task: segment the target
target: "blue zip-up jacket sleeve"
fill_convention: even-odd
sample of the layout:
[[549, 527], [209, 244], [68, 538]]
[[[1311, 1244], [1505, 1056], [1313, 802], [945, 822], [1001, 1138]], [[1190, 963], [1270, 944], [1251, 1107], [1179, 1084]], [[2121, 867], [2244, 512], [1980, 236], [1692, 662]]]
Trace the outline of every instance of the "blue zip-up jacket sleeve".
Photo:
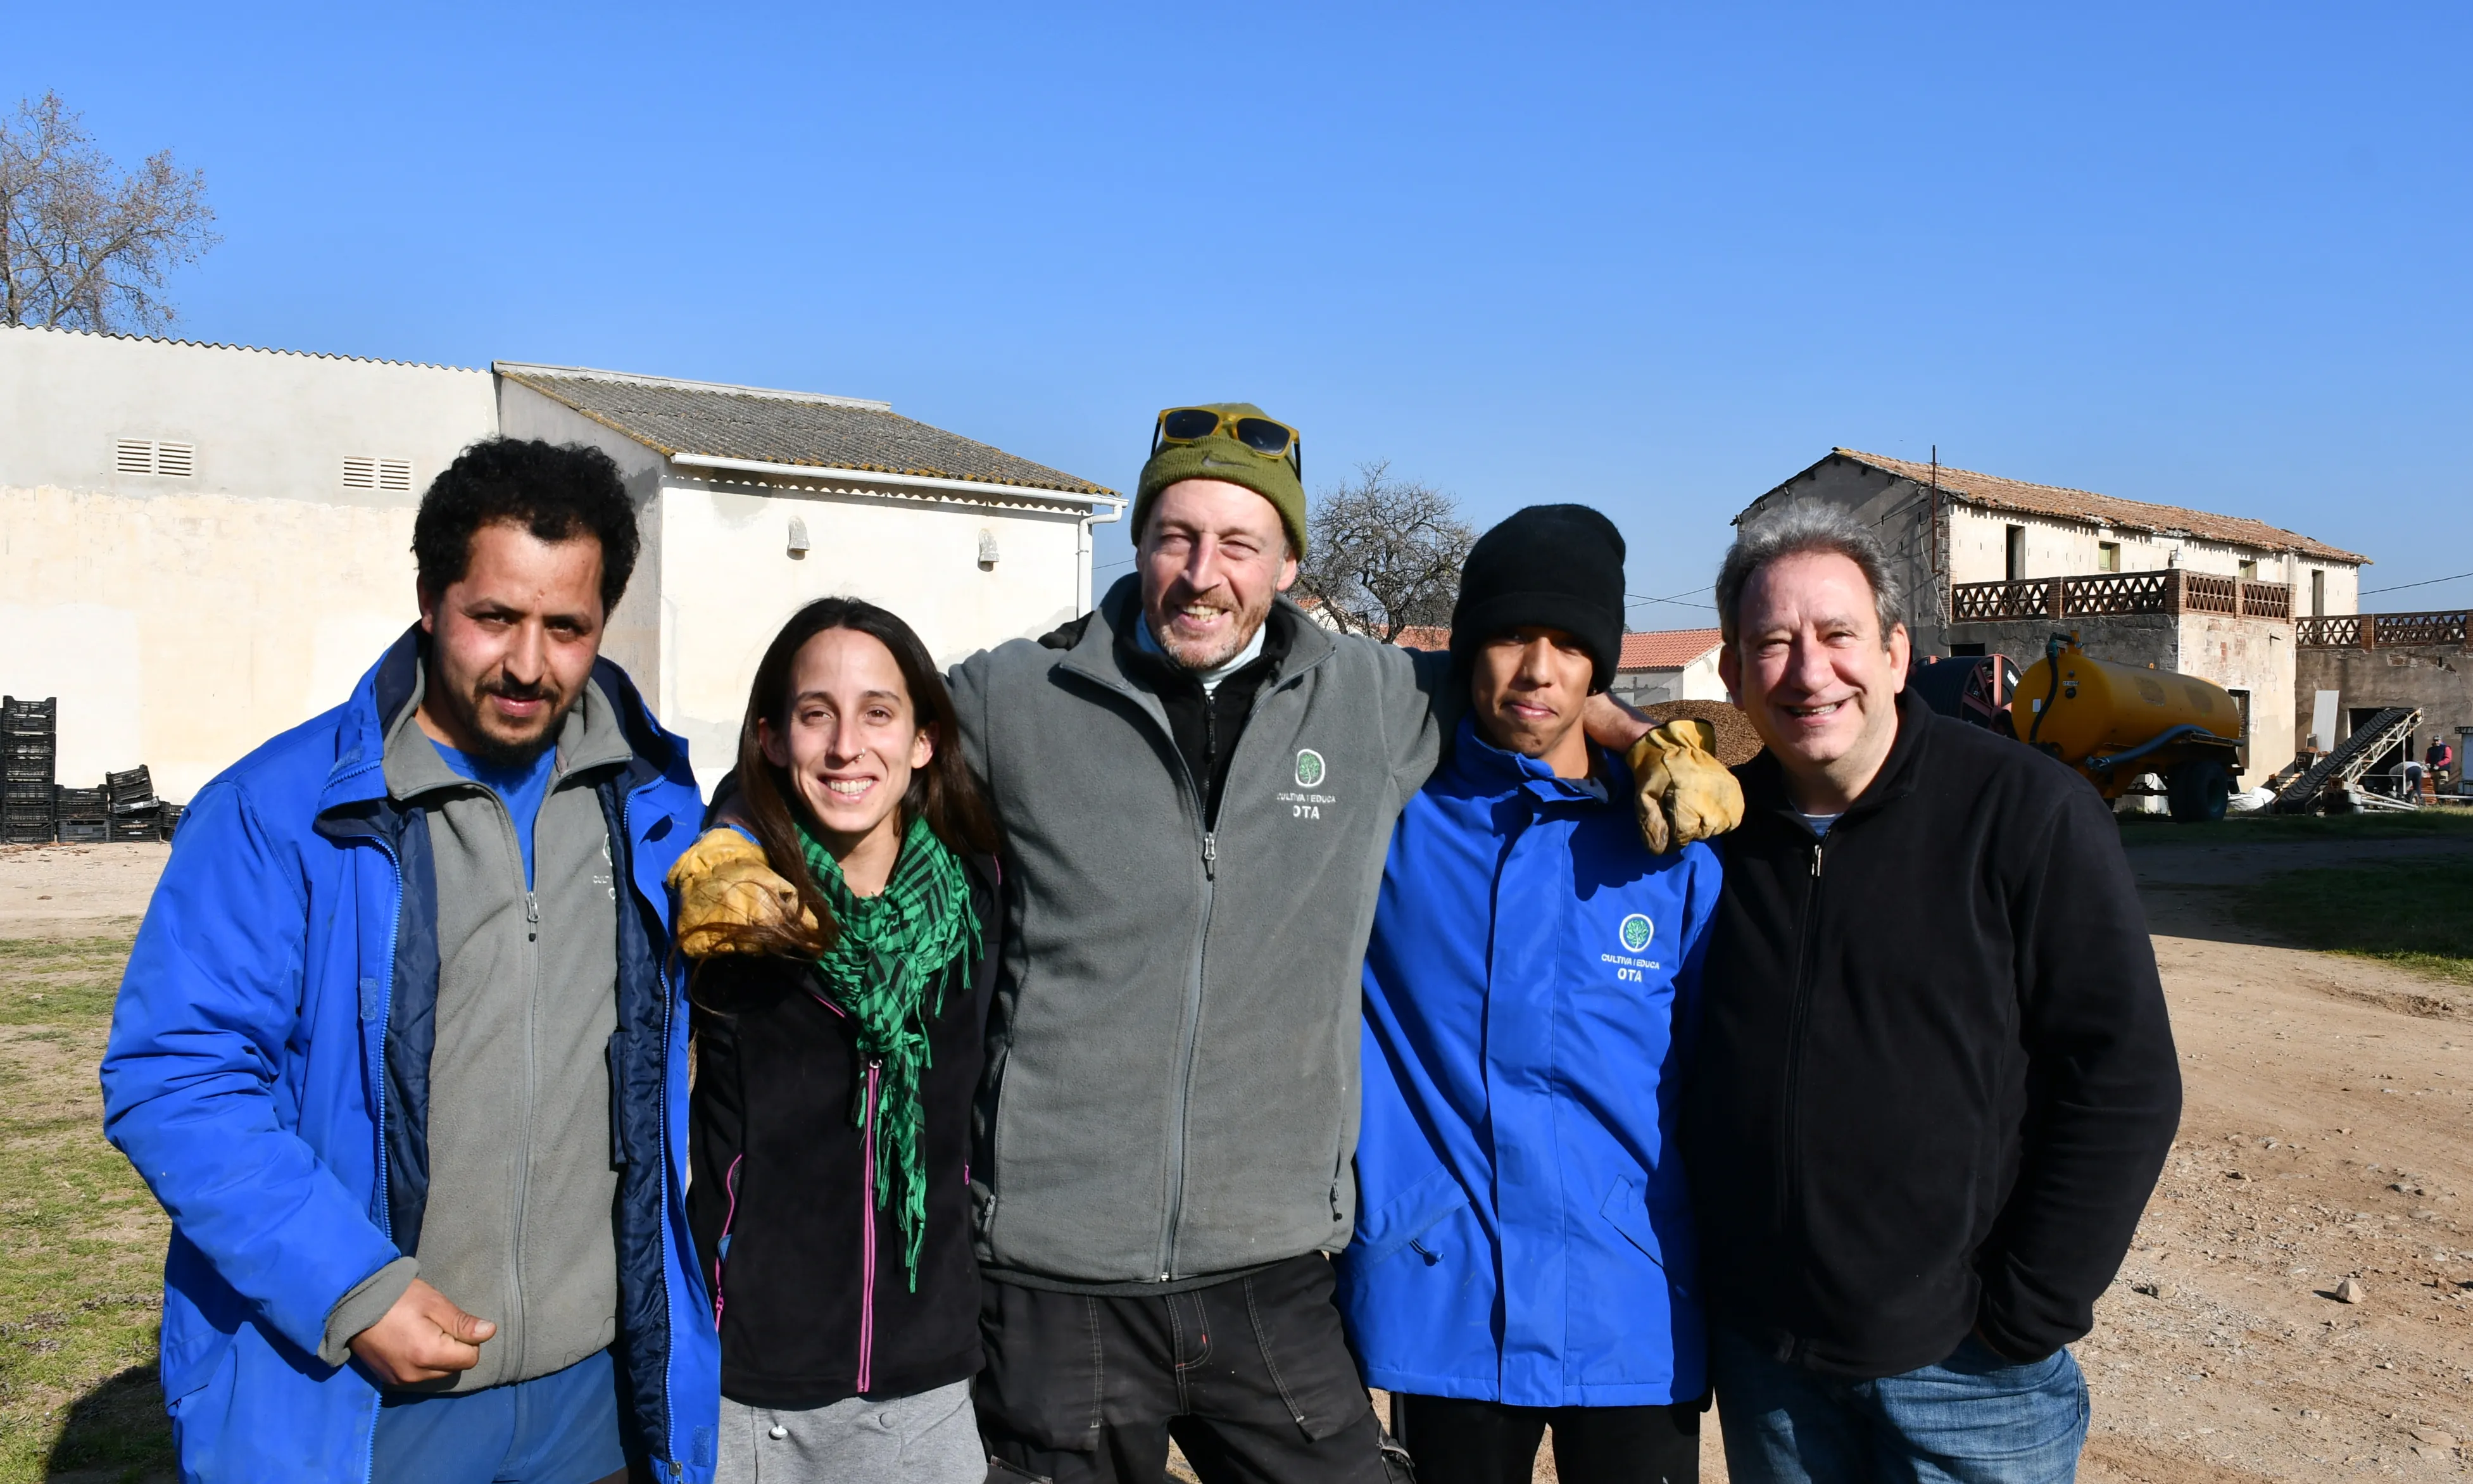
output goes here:
[[[308, 892], [294, 847], [271, 835], [239, 784], [226, 781], [201, 792], [183, 820], [179, 844], [152, 900], [123, 981], [101, 1073], [108, 1136], [145, 1179], [180, 1232], [274, 1329], [314, 1357], [330, 1309], [345, 1292], [399, 1255], [367, 1211], [295, 1130], [300, 1111], [277, 1101], [282, 1067], [311, 1048], [291, 1043], [301, 1021]], [[354, 1055], [354, 1047], [321, 1047], [319, 1055]]]

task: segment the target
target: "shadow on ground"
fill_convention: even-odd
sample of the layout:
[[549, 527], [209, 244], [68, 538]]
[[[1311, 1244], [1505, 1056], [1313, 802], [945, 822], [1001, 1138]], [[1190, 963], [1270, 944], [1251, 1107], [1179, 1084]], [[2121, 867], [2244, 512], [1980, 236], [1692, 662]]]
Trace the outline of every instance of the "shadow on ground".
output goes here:
[[71, 1404], [63, 1429], [46, 1460], [43, 1478], [56, 1484], [147, 1484], [173, 1477], [174, 1462], [171, 1434], [155, 1366], [133, 1366], [105, 1379]]

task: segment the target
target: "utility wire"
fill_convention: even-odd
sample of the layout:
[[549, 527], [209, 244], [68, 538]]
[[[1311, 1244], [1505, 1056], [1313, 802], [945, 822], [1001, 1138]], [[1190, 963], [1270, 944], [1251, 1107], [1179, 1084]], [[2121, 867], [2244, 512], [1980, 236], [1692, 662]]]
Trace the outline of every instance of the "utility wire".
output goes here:
[[1714, 604], [1703, 602], [1690, 602], [1682, 601], [1689, 594], [1705, 590], [1696, 586], [1691, 589], [1685, 589], [1675, 594], [1659, 597], [1626, 594], [1627, 602], [1626, 607], [1659, 604], [1714, 610]]
[[2473, 577], [2473, 572], [2373, 589], [2363, 590], [2360, 595], [2365, 596], [2461, 580], [2469, 577]]

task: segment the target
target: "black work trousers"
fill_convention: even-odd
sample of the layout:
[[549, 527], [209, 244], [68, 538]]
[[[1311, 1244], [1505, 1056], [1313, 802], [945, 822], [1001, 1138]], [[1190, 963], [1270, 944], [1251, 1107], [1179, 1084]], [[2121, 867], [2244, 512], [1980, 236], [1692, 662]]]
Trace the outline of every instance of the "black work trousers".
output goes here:
[[1394, 1427], [1414, 1462], [1418, 1484], [1529, 1484], [1544, 1433], [1551, 1425], [1556, 1476], [1566, 1484], [1697, 1484], [1701, 1404], [1544, 1408], [1506, 1405], [1497, 1402], [1394, 1394]]
[[1309, 1253], [1249, 1275], [1174, 1294], [1099, 1297], [1042, 1290], [989, 1279], [983, 1283], [982, 1336], [988, 1363], [973, 1388], [982, 1430], [991, 1451], [992, 1480], [1032, 1479], [1063, 1484], [1159, 1484], [1172, 1438], [1205, 1484], [1384, 1484], [1380, 1429], [1340, 1328], [1328, 1258]]

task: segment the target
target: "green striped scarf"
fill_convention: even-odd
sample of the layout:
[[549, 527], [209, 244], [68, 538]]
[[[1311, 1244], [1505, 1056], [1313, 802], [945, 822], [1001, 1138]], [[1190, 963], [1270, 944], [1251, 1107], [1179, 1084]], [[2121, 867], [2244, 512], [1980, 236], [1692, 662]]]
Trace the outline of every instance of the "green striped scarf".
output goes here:
[[[897, 1217], [903, 1236], [909, 1289], [916, 1292], [918, 1259], [924, 1237], [926, 1185], [921, 1140], [924, 1118], [919, 1092], [923, 1074], [931, 1063], [927, 1023], [941, 1013], [944, 986], [957, 962], [965, 978], [981, 951], [981, 930], [962, 862], [931, 831], [923, 818], [912, 820], [883, 892], [865, 898], [852, 894], [833, 856], [802, 823], [801, 841], [807, 864], [840, 928], [839, 939], [812, 969], [824, 994], [853, 1020], [862, 1055], [881, 1067], [875, 1134], [877, 1208], [887, 1207], [896, 1183], [900, 1187]], [[864, 1132], [867, 1121], [867, 1087], [862, 1080], [853, 1091], [852, 1124]], [[898, 1182], [882, 1176], [898, 1170]]]

